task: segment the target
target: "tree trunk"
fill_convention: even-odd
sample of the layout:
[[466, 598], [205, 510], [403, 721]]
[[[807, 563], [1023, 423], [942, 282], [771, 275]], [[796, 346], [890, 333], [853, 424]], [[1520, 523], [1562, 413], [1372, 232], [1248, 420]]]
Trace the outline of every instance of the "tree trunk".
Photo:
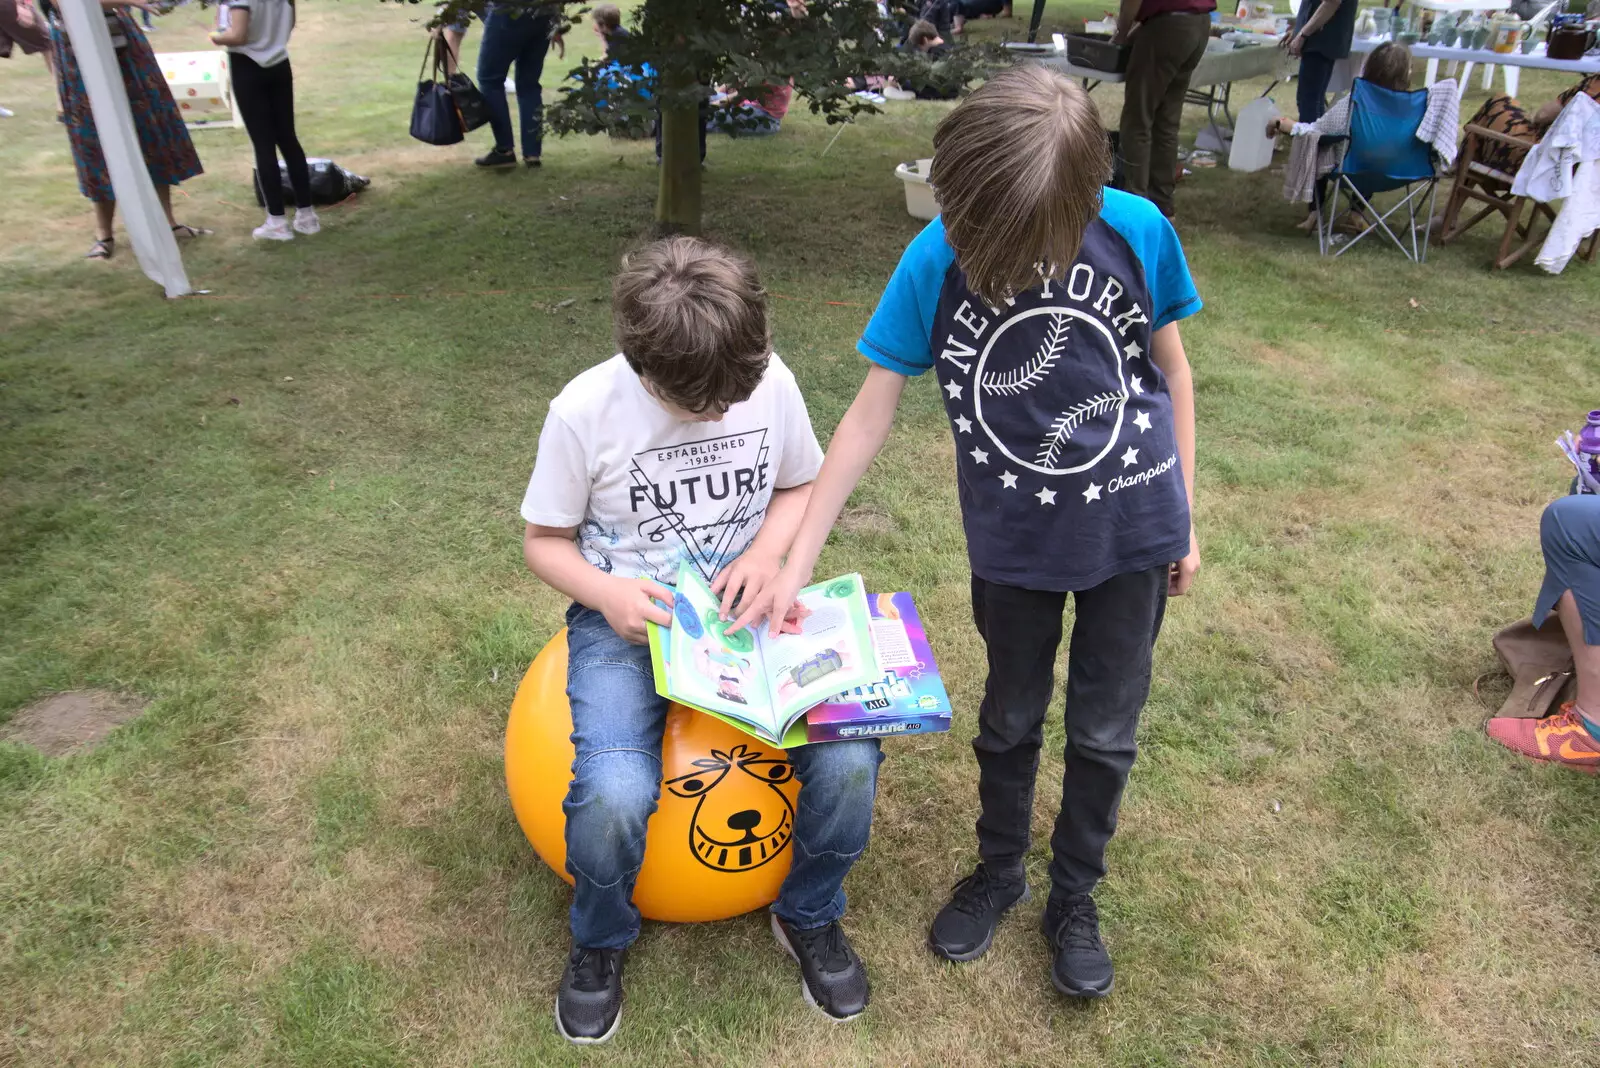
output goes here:
[[664, 233], [700, 234], [702, 199], [702, 170], [700, 156], [700, 111], [694, 101], [682, 104], [663, 106], [660, 117], [662, 150], [656, 216], [657, 229]]

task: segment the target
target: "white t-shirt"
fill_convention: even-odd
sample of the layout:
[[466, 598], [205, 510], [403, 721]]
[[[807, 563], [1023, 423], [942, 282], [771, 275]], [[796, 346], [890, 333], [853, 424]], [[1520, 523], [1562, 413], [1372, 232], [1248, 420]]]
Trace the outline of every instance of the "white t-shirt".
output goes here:
[[536, 462], [521, 509], [522, 518], [534, 525], [578, 528], [578, 544], [586, 560], [607, 573], [628, 577], [646, 576], [668, 585], [674, 584], [681, 559], [690, 558], [707, 580], [746, 549], [758, 532], [773, 491], [802, 485], [816, 478], [823, 456], [794, 376], [774, 353], [755, 393], [715, 422], [686, 422], [673, 416], [651, 396], [620, 354], [576, 376], [552, 402], [540, 437]]
[[231, 46], [227, 50], [232, 53], [245, 55], [263, 67], [271, 67], [288, 59], [287, 47], [295, 21], [295, 7], [289, 0], [225, 0], [219, 11], [218, 19], [219, 29], [227, 31], [232, 10], [241, 9], [249, 11], [250, 21], [246, 43], [240, 46]]

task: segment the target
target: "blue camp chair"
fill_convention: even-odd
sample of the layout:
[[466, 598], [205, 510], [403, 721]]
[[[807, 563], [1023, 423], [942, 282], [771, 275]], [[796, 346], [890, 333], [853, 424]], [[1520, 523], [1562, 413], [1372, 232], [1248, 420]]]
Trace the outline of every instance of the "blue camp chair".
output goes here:
[[[1396, 93], [1359, 78], [1354, 81], [1351, 94], [1350, 131], [1346, 151], [1339, 167], [1319, 182], [1314, 200], [1318, 222], [1319, 245], [1322, 255], [1341, 255], [1371, 233], [1382, 231], [1413, 263], [1425, 262], [1438, 178], [1432, 147], [1415, 136], [1425, 114], [1428, 101], [1427, 89]], [[1339, 218], [1360, 209], [1371, 223], [1341, 246], [1334, 248], [1334, 227]], [[1373, 197], [1396, 190], [1404, 190], [1404, 195], [1382, 214], [1374, 207]], [[1387, 220], [1404, 210], [1409, 242], [1398, 236]], [[1426, 202], [1427, 210], [1419, 217], [1418, 208]], [[1347, 205], [1342, 213], [1338, 208], [1342, 199]]]

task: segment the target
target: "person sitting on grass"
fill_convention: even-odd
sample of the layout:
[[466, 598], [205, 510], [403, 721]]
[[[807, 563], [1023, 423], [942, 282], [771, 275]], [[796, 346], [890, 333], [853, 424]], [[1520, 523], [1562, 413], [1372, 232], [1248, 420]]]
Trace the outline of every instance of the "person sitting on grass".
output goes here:
[[1489, 738], [1534, 761], [1564, 765], [1592, 775], [1600, 773], [1600, 495], [1586, 494], [1563, 497], [1547, 507], [1541, 520], [1541, 546], [1547, 572], [1532, 615], [1534, 625], [1542, 628], [1552, 615], [1558, 618], [1573, 654], [1577, 685], [1575, 700], [1562, 705], [1557, 714], [1536, 720], [1514, 717], [1491, 718], [1486, 727]]
[[936, 24], [941, 30], [948, 25], [952, 34], [958, 36], [964, 34], [966, 22], [970, 19], [978, 19], [991, 17], [1012, 18], [1012, 3], [1007, 0], [930, 0], [922, 9], [920, 17]]
[[622, 17], [620, 8], [614, 3], [603, 3], [595, 6], [591, 13], [591, 22], [594, 33], [601, 39], [604, 55], [609, 59], [612, 55], [613, 42], [623, 40], [631, 36], [630, 32], [622, 26]]
[[1174, 228], [1147, 199], [1104, 188], [1112, 169], [1105, 128], [1087, 91], [1063, 74], [1027, 64], [995, 74], [949, 113], [935, 129], [932, 180], [942, 211], [907, 247], [857, 346], [870, 365], [863, 386], [836, 431], [783, 570], [734, 625], [780, 620], [805, 583], [846, 500], [885, 443], [909, 378], [935, 370], [952, 429], [977, 631], [986, 644], [989, 672], [978, 716], [978, 864], [933, 921], [928, 939], [932, 952], [949, 961], [971, 961], [987, 952], [1001, 917], [1024, 898], [1036, 774], [1068, 598], [1077, 604], [1067, 668], [1065, 775], [1054, 833], [1043, 929], [1053, 955], [1051, 982], [1069, 996], [1095, 998], [1111, 992], [1114, 968], [1101, 938], [1094, 896], [1135, 752], [1135, 730], [1150, 687], [1153, 649], [1169, 597], [1187, 593], [1200, 563], [1191, 520], [1195, 446], [1192, 378], [1177, 323], [1201, 308]]
[[[887, 99], [904, 100], [955, 100], [959, 95], [959, 87], [941, 87], [928, 78], [913, 77], [852, 79], [848, 84], [851, 89], [878, 89]], [[931, 63], [936, 63], [951, 51], [935, 24], [924, 19], [913, 23], [899, 49], [921, 55]]]
[[[1286, 133], [1292, 137], [1290, 160], [1285, 172], [1284, 198], [1299, 202], [1323, 203], [1334, 181], [1327, 176], [1342, 163], [1351, 125], [1351, 96], [1347, 93], [1313, 123], [1299, 122], [1286, 117], [1273, 120], [1267, 127], [1268, 137]], [[1442, 79], [1429, 88], [1428, 113], [1415, 136], [1432, 142], [1436, 152], [1449, 161], [1454, 160], [1457, 105], [1454, 79]], [[1389, 41], [1376, 47], [1367, 58], [1359, 77], [1380, 88], [1400, 94], [1410, 90], [1412, 55], [1406, 46]], [[1360, 233], [1370, 225], [1361, 211], [1352, 211], [1338, 221], [1340, 231]], [[1318, 217], [1315, 205], [1298, 227], [1304, 232], [1314, 232]]]
[[[729, 611], [741, 600], [759, 600], [793, 538], [823, 456], [794, 376], [771, 350], [766, 295], [751, 264], [732, 253], [693, 238], [674, 237], [627, 256], [612, 290], [619, 354], [575, 377], [550, 404], [522, 509], [525, 560], [536, 576], [574, 601], [568, 613], [568, 686], [576, 754], [565, 804], [568, 872], [574, 878], [570, 951], [557, 998], [556, 1025], [562, 1036], [580, 1045], [608, 1040], [619, 1022], [625, 953], [640, 932], [640, 913], [631, 900], [661, 782], [661, 749], [668, 702], [654, 690], [646, 623], [667, 626], [680, 559], [693, 560]], [[854, 1018], [870, 1000], [866, 970], [839, 926], [846, 905], [841, 883], [869, 842], [880, 754], [876, 740], [853, 740], [800, 747], [786, 754], [801, 784], [793, 831], [792, 865], [770, 913], [774, 938], [798, 962], [806, 1001], [835, 1021]], [[684, 465], [710, 451], [720, 458], [715, 471]]]

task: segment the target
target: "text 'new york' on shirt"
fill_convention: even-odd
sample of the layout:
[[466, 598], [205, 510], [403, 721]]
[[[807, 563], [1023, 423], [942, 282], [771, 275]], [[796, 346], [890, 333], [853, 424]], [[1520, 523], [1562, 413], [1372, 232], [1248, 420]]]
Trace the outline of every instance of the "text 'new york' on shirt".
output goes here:
[[973, 574], [987, 581], [1030, 589], [1065, 591], [1089, 589], [1112, 577], [1179, 560], [1189, 552], [1190, 519], [1166, 380], [1150, 356], [1152, 333], [1201, 308], [1177, 235], [1152, 203], [1108, 188], [1100, 214], [1087, 230], [1081, 251], [1065, 278], [1036, 286], [996, 310], [970, 291], [938, 218], [908, 245], [857, 347], [864, 357], [905, 376], [935, 369], [955, 439], [958, 487]]
[[574, 378], [551, 403], [520, 514], [530, 524], [559, 528], [577, 527], [577, 545], [587, 561], [606, 573], [628, 577], [645, 576], [669, 586], [675, 582], [681, 560], [692, 561], [707, 582], [747, 548], [759, 530], [774, 491], [812, 482], [821, 467], [822, 453], [793, 374], [774, 353], [754, 394], [715, 422], [688, 422], [671, 415], [648, 391], [620, 353]]

